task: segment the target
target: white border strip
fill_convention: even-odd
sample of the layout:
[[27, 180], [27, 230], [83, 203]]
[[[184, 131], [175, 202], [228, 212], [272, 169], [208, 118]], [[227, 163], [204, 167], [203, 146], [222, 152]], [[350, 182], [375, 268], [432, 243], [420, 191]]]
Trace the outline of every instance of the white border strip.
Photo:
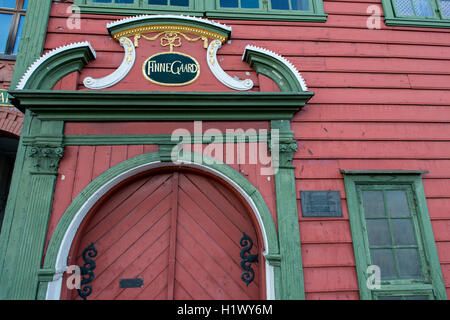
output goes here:
[[[75, 236], [84, 218], [94, 205], [110, 190], [121, 182], [140, 173], [154, 169], [164, 167], [168, 167], [173, 166], [173, 163], [163, 163], [158, 161], [141, 165], [131, 169], [117, 176], [110, 180], [94, 193], [83, 205], [75, 215], [64, 236], [58, 251], [55, 268], [57, 270], [53, 278], [53, 281], [48, 283], [46, 295], [46, 300], [59, 300], [61, 295], [63, 274], [67, 268], [67, 259]], [[238, 185], [229, 178], [216, 170], [199, 164], [181, 160], [178, 162], [186, 167], [196, 168], [213, 174], [221, 178], [231, 184], [246, 200], [254, 212], [256, 216], [263, 238], [265, 250], [262, 255], [267, 255], [268, 241], [266, 231], [263, 224], [261, 216], [255, 204], [248, 194]], [[267, 300], [275, 300], [274, 270], [266, 258], [266, 292]]]
[[82, 42], [74, 43], [67, 45], [59, 47], [45, 54], [35, 61], [28, 69], [22, 77], [19, 83], [16, 88], [18, 90], [23, 90], [27, 82], [32, 75], [41, 64], [50, 58], [64, 51], [76, 48], [83, 47], [88, 47], [95, 58], [96, 58], [96, 53], [89, 42], [85, 41], [86, 42]]

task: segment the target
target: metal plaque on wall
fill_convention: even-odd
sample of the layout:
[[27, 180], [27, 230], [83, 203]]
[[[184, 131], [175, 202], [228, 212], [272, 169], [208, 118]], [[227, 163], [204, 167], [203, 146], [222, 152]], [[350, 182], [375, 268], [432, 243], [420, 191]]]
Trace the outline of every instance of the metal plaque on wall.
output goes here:
[[340, 191], [300, 191], [301, 202], [302, 210], [302, 217], [342, 217], [342, 211], [340, 195]]

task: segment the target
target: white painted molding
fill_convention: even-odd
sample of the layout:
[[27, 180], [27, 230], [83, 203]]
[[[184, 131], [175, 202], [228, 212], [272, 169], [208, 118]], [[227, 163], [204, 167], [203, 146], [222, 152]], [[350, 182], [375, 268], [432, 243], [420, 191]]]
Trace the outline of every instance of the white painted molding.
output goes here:
[[225, 72], [220, 65], [217, 56], [217, 51], [223, 46], [219, 40], [213, 40], [209, 46], [207, 53], [207, 62], [209, 67], [211, 71], [218, 80], [226, 86], [232, 89], [240, 91], [244, 91], [251, 90], [254, 86], [253, 80], [249, 79], [242, 80], [236, 77], [232, 77]]
[[267, 49], [250, 45], [246, 45], [242, 58], [244, 61], [247, 51], [253, 51], [268, 55], [279, 61], [288, 67], [293, 73], [296, 77], [301, 86], [303, 91], [308, 91], [308, 88], [304, 79], [300, 73], [294, 65], [288, 60], [282, 56], [274, 52]]
[[76, 48], [83, 47], [88, 47], [95, 58], [96, 58], [96, 53], [88, 41], [84, 42], [75, 43], [59, 47], [45, 54], [35, 61], [27, 70], [21, 79], [16, 88], [18, 90], [23, 90], [27, 82], [32, 75], [37, 69], [40, 65], [53, 56], [62, 52]]
[[212, 26], [217, 27], [227, 32], [232, 32], [232, 27], [222, 24], [218, 22], [206, 19], [191, 16], [177, 15], [138, 15], [140, 16], [128, 17], [123, 19], [108, 23], [107, 28], [108, 30], [114, 27], [116, 27], [127, 23], [145, 20], [155, 20], [163, 18], [165, 19], [169, 18], [170, 19], [178, 19], [188, 21], [194, 21], [203, 23], [208, 24]]
[[129, 38], [124, 37], [120, 38], [120, 43], [124, 50], [124, 57], [123, 61], [119, 67], [111, 74], [105, 77], [96, 79], [89, 77], [84, 79], [83, 83], [86, 88], [95, 90], [107, 88], [113, 86], [122, 80], [130, 71], [134, 65], [136, 58], [136, 54], [135, 47], [132, 41]]

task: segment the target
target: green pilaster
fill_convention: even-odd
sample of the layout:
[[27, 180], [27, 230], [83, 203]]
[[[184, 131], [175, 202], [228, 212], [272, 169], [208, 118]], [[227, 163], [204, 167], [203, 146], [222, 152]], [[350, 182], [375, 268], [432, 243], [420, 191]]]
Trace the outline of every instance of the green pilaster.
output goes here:
[[11, 83], [11, 88], [14, 89], [17, 85], [23, 75], [31, 64], [42, 55], [47, 30], [48, 22], [52, 1], [50, 0], [30, 0], [28, 6], [19, 47], [17, 58]]
[[[16, 200], [21, 188], [22, 173], [24, 169], [25, 155], [25, 148], [23, 144], [23, 136], [29, 134], [31, 129], [31, 120], [32, 118], [29, 111], [27, 111], [24, 118], [22, 130], [22, 135], [20, 139], [13, 173], [13, 177], [11, 182], [7, 205], [5, 211], [5, 215], [0, 236], [0, 284], [1, 282], [1, 276], [3, 273], [4, 261], [6, 254], [6, 249], [9, 242], [13, 217], [12, 211], [16, 204]], [[0, 300], [4, 295], [6, 288], [0, 287]]]
[[280, 299], [287, 300], [301, 300], [305, 299], [303, 271], [301, 252], [299, 224], [298, 218], [294, 166], [292, 166], [293, 155], [297, 150], [297, 146], [296, 142], [293, 138], [293, 133], [290, 129], [290, 120], [281, 120], [279, 121], [272, 121], [272, 133], [278, 129], [279, 136], [278, 143], [272, 139], [272, 158], [278, 160], [279, 167], [275, 175], [276, 200], [277, 204], [277, 217], [279, 241], [281, 258], [280, 264], [281, 270], [282, 295]]
[[25, 124], [30, 123], [28, 133], [38, 138], [25, 144], [22, 138], [19, 148], [19, 156], [16, 162], [17, 168], [14, 173], [10, 197], [9, 197], [6, 215], [7, 224], [2, 232], [1, 245], [3, 260], [0, 276], [0, 299], [35, 299], [38, 286], [38, 274], [41, 264], [48, 222], [51, 210], [54, 188], [59, 162], [63, 154], [62, 140], [63, 130], [63, 121], [48, 122], [39, 120], [27, 113]]

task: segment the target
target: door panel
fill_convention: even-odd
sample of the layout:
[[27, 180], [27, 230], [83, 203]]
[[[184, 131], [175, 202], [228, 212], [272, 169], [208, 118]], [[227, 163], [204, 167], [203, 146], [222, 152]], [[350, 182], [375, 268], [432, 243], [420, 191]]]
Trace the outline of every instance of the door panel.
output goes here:
[[[244, 232], [252, 238], [255, 243], [251, 253], [260, 253], [258, 239], [247, 209], [236, 195], [223, 184], [210, 177], [191, 170], [178, 170], [144, 175], [124, 184], [109, 194], [89, 213], [88, 218], [77, 235], [77, 246], [72, 248], [75, 253], [72, 263], [83, 267], [82, 251], [93, 242], [98, 252], [96, 259], [95, 278], [91, 284], [93, 291], [87, 300], [102, 299], [133, 299], [156, 300], [175, 299], [179, 300], [202, 299], [257, 299], [261, 298], [260, 281], [260, 265], [254, 265], [255, 279], [248, 287], [241, 279], [242, 272], [239, 242]], [[142, 288], [120, 288], [119, 283], [120, 279], [134, 279], [139, 278], [145, 280]], [[73, 299], [80, 299], [75, 289], [68, 295]]]

